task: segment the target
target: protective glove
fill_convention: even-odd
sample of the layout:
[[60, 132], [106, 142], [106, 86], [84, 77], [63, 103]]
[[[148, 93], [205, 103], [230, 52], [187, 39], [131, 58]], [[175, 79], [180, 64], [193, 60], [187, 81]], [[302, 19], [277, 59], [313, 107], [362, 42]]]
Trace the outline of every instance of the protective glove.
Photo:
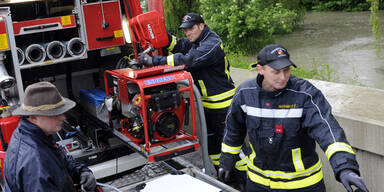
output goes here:
[[359, 190], [360, 191], [364, 192], [368, 192], [368, 190], [362, 180], [356, 173], [349, 169], [344, 169], [346, 170], [341, 171], [340, 175], [340, 179], [342, 183], [347, 190], [349, 192], [353, 192], [351, 185], [352, 185], [356, 186]]
[[145, 65], [153, 65], [152, 59], [151, 55], [150, 57], [147, 53], [140, 53], [139, 56], [139, 63], [141, 63]]
[[92, 172], [83, 172], [82, 174], [81, 172], [80, 179], [80, 183], [84, 189], [84, 190], [89, 191], [94, 191], [96, 187], [96, 181], [94, 175], [93, 176]]
[[221, 166], [218, 170], [218, 176], [219, 180], [225, 183], [232, 182], [233, 178], [232, 177], [232, 170], [226, 170], [222, 167]]

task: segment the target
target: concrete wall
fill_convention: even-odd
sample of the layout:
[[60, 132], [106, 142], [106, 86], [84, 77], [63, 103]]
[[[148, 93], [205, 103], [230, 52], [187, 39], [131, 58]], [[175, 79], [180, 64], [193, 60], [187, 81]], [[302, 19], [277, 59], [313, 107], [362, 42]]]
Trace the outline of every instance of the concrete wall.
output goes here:
[[[375, 192], [384, 191], [384, 132], [384, 90], [334, 83], [320, 81], [310, 80], [315, 86], [321, 90], [332, 106], [334, 115], [344, 129], [348, 139], [355, 150], [360, 167], [361, 175], [363, 179], [370, 191]], [[335, 192], [346, 191], [341, 183], [338, 183], [335, 179], [331, 168], [328, 161], [325, 157], [324, 152], [318, 150], [324, 165], [324, 176], [327, 189], [328, 192]], [[256, 76], [258, 72], [232, 68], [231, 75], [236, 85], [245, 80]]]
[[[333, 113], [341, 126], [344, 128], [347, 138], [355, 150], [357, 159], [360, 166], [361, 175], [369, 190], [375, 192], [383, 191], [384, 187], [384, 138], [384, 103], [382, 99], [384, 96], [384, 90], [326, 82], [320, 81], [310, 80], [313, 84], [321, 90], [333, 107]], [[324, 173], [328, 191], [332, 192], [345, 191], [342, 185], [335, 181], [332, 170], [329, 164], [321, 150], [317, 150], [322, 157], [322, 161], [324, 165]]]

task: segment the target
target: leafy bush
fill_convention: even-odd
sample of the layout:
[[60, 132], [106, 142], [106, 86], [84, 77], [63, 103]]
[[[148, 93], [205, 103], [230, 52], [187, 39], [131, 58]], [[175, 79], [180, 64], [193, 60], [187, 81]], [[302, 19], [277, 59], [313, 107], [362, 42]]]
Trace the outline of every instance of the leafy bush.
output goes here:
[[282, 33], [290, 33], [302, 19], [304, 14], [302, 10], [296, 8], [300, 6], [286, 6], [294, 4], [299, 5], [299, 0], [284, 1], [270, 0], [200, 0], [200, 10], [206, 22], [221, 38], [230, 51], [248, 54], [253, 53], [269, 43], [273, 42], [273, 34]]

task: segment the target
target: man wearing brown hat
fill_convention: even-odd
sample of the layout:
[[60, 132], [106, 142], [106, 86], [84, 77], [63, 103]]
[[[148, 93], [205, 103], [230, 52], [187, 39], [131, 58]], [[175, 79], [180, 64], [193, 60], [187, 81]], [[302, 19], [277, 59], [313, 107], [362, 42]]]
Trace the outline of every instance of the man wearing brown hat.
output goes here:
[[53, 135], [61, 130], [62, 123], [65, 119], [64, 113], [73, 108], [76, 103], [62, 96], [54, 85], [48, 82], [38, 82], [27, 87], [25, 91], [24, 102], [22, 105], [13, 111], [13, 115], [20, 115], [22, 118], [17, 129], [13, 133], [7, 153], [5, 157], [4, 167], [5, 179], [4, 177], [5, 190], [14, 192], [23, 191], [45, 191], [49, 192], [54, 191], [60, 192], [75, 191], [75, 184], [81, 184], [86, 191], [94, 191], [96, 186], [95, 178], [90, 170], [83, 164], [78, 163], [68, 154], [61, 148], [56, 145]]
[[169, 66], [186, 65], [186, 70], [191, 73], [194, 83], [199, 90], [201, 95], [207, 125], [208, 139], [208, 152], [211, 159], [216, 168], [218, 169], [220, 153], [220, 149], [224, 127], [225, 117], [235, 91], [235, 87], [230, 74], [230, 65], [227, 56], [223, 49], [223, 43], [219, 36], [208, 27], [204, 22], [203, 18], [198, 13], [187, 13], [182, 19], [180, 27], [185, 32], [186, 38], [177, 38], [169, 34], [169, 44], [167, 47], [172, 54], [165, 56], [154, 56], [152, 57], [147, 54], [140, 54], [139, 61], [146, 65], [171, 65]]
[[258, 73], [257, 77], [244, 82], [238, 87], [227, 116], [226, 126], [222, 146], [222, 154], [220, 160], [219, 176], [223, 180], [230, 179], [231, 171], [236, 162], [236, 157], [239, 153], [246, 135], [248, 135], [251, 148], [251, 152], [247, 157], [247, 191], [265, 191], [324, 192], [325, 188], [323, 180], [322, 164], [315, 150], [317, 142], [324, 151], [333, 169], [336, 179], [343, 184], [348, 191], [352, 192], [351, 184], [355, 186], [362, 191], [368, 191], [360, 176], [359, 167], [355, 157], [355, 153], [346, 138], [343, 130], [331, 113], [331, 107], [321, 92], [308, 81], [290, 75], [290, 66], [297, 67], [289, 58], [289, 54], [285, 48], [279, 45], [268, 45], [259, 52], [257, 65]]

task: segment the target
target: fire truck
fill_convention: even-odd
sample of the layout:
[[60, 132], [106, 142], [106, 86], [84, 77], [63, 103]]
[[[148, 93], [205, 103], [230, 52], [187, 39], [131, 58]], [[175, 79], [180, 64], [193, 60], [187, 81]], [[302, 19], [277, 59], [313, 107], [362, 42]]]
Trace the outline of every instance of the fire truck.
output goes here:
[[[49, 81], [56, 85], [60, 92], [77, 103], [76, 108], [68, 113], [62, 129], [57, 135], [57, 143], [65, 147], [77, 161], [83, 162], [90, 167], [98, 181], [106, 181], [111, 178], [119, 178], [120, 185], [116, 187], [136, 188], [147, 181], [149, 172], [153, 172], [151, 179], [171, 172], [178, 173], [182, 170], [205, 184], [229, 191], [233, 189], [213, 179], [209, 170], [209, 159], [207, 155], [205, 121], [199, 95], [194, 89], [191, 75], [184, 70], [184, 66], [162, 66], [148, 67], [139, 63], [137, 59], [138, 53], [143, 52], [162, 55], [166, 54], [162, 48], [168, 44], [168, 37], [165, 29], [163, 5], [161, 0], [150, 0], [143, 2], [132, 0], [6, 0], [0, 2], [0, 92], [1, 96], [0, 111], [0, 159], [4, 156], [12, 134], [18, 124], [20, 117], [12, 115], [12, 111], [23, 102], [24, 90], [30, 84], [41, 81]], [[205, 173], [195, 169], [185, 171], [186, 165], [174, 160], [178, 156], [197, 151], [202, 146]], [[202, 138], [197, 136], [197, 127], [201, 128]], [[198, 117], [201, 121], [199, 126], [195, 125]], [[143, 13], [144, 3], [149, 8]]]

